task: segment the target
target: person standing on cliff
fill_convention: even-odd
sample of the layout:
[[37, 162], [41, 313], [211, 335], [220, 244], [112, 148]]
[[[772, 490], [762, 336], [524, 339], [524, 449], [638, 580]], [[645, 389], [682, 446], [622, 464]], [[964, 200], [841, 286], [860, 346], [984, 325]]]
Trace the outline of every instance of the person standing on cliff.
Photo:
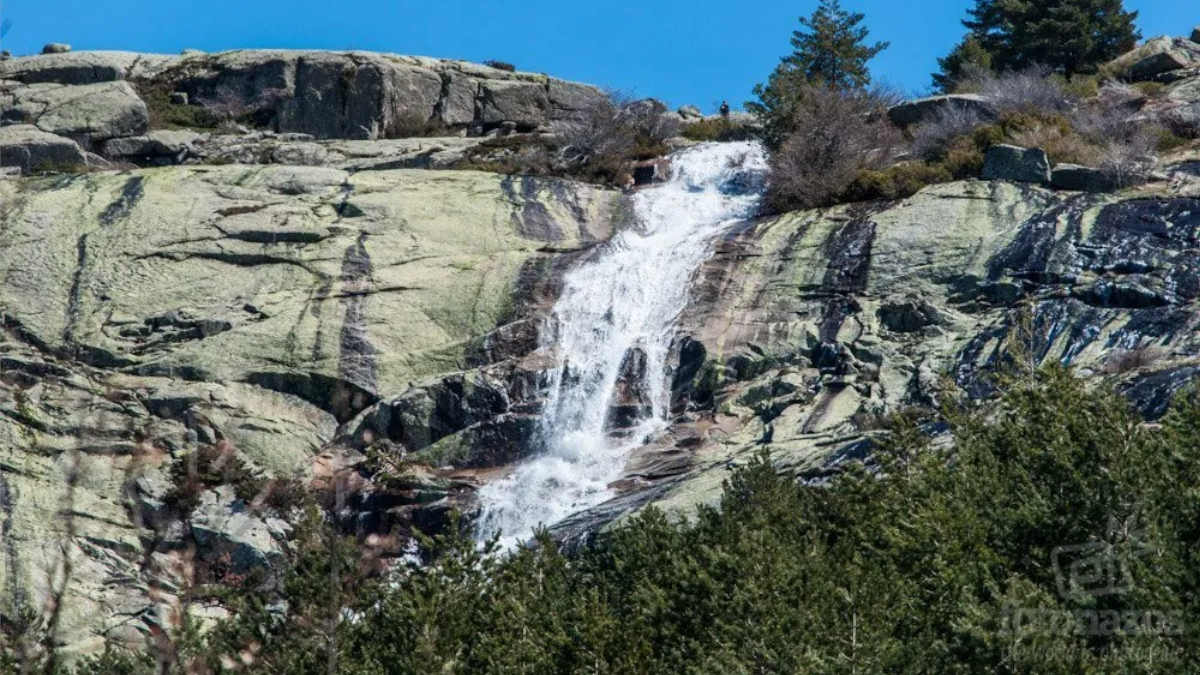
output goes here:
[[719, 112], [722, 118], [728, 119], [730, 115], [730, 107], [727, 101], [723, 101], [719, 109]]

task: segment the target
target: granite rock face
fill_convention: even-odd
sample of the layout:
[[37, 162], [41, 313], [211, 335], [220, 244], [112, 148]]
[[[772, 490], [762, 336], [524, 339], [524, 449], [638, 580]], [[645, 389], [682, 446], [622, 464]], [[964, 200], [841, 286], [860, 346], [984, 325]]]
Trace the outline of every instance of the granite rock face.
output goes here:
[[946, 387], [980, 397], [991, 392], [990, 374], [1007, 359], [1015, 340], [1037, 363], [1062, 362], [1084, 376], [1109, 379], [1150, 419], [1163, 414], [1172, 395], [1200, 374], [1200, 269], [1192, 252], [1200, 234], [1200, 183], [1114, 194], [1055, 192], [1025, 183], [974, 181], [932, 186], [894, 205], [854, 206], [790, 214], [749, 223], [721, 242], [698, 278], [675, 345], [674, 425], [631, 457], [618, 498], [561, 524], [555, 532], [566, 541], [585, 537], [649, 503], [685, 515], [699, 503], [714, 504], [732, 468], [768, 448], [781, 471], [818, 482], [845, 461], [869, 458], [875, 435], [872, 420], [909, 405], [934, 405]]
[[[600, 88], [537, 74], [508, 71], [465, 62], [365, 52], [242, 50], [215, 54], [192, 52], [179, 56], [110, 52], [58, 52], [0, 61], [0, 124], [28, 124], [80, 143], [85, 151], [102, 153], [106, 160], [148, 166], [205, 161], [315, 165], [335, 165], [342, 156], [314, 146], [206, 154], [152, 136], [177, 130], [176, 123], [205, 134], [206, 145], [230, 145], [273, 134], [283, 143], [421, 138], [436, 135], [448, 138], [518, 132], [549, 132], [576, 119], [607, 96]], [[444, 167], [453, 162], [443, 158], [425, 165]]]
[[[348, 479], [337, 523], [396, 554], [409, 528], [436, 531], [455, 509], [471, 515], [478, 486], [538, 450], [537, 420], [544, 402], [545, 371], [553, 362], [538, 336], [565, 274], [628, 219], [622, 194], [557, 180], [421, 170], [347, 171], [325, 167], [232, 165], [166, 168], [0, 181], [0, 228], [11, 243], [0, 252], [0, 519], [6, 545], [0, 553], [0, 593], [9, 607], [41, 607], [53, 589], [42, 580], [69, 555], [74, 563], [61, 639], [74, 652], [96, 651], [106, 642], [137, 643], [147, 631], [171, 622], [179, 590], [200, 578], [273, 569], [288, 536], [286, 508], [262, 504], [242, 486], [209, 485], [189, 501], [178, 493], [189, 462], [223, 447], [257, 481], [291, 480], [320, 489]], [[932, 186], [901, 202], [798, 212], [733, 227], [695, 279], [672, 354], [672, 425], [631, 457], [614, 499], [557, 527], [564, 540], [582, 539], [650, 503], [682, 513], [716, 499], [731, 467], [767, 447], [783, 471], [817, 481], [848, 460], [869, 458], [875, 433], [870, 420], [904, 406], [934, 404], [946, 385], [982, 397], [1013, 339], [1023, 340], [1038, 362], [1066, 362], [1085, 375], [1111, 379], [1150, 419], [1162, 414], [1172, 394], [1200, 374], [1200, 270], [1193, 253], [1200, 234], [1200, 186], [1182, 178], [1116, 194], [1054, 192], [1026, 183], [971, 181]], [[377, 457], [402, 458], [402, 474], [377, 478]], [[617, 407], [639, 397], [631, 387]]]
[[32, 125], [11, 125], [0, 127], [0, 166], [15, 167], [22, 173], [28, 173], [41, 167], [72, 167], [86, 165], [85, 153], [75, 141], [43, 131]]
[[[0, 180], [0, 228], [6, 243], [0, 258], [0, 417], [0, 614], [42, 608], [56, 590], [46, 580], [72, 560], [59, 636], [68, 653], [95, 652], [111, 641], [138, 646], [146, 633], [173, 621], [181, 588], [274, 565], [286, 541], [289, 512], [241, 493], [244, 479], [320, 484], [330, 466], [351, 467], [362, 461], [357, 449], [391, 439], [353, 437], [380, 401], [412, 401], [393, 405], [394, 456], [456, 442], [464, 455], [447, 454], [416, 479], [420, 494], [355, 487], [345, 522], [349, 531], [378, 531], [386, 524], [437, 523], [453, 503], [470, 501], [472, 479], [454, 472], [501, 438], [514, 448], [491, 463], [520, 456], [533, 412], [509, 383], [537, 330], [526, 318], [563, 267], [555, 262], [608, 237], [622, 198], [619, 193], [552, 180], [520, 179], [480, 173], [383, 170], [354, 174], [330, 168], [209, 166]], [[219, 448], [240, 462], [238, 493], [214, 484], [188, 502], [179, 492], [190, 465]]]
[[0, 106], [0, 118], [11, 123], [33, 124], [43, 131], [76, 140], [89, 148], [111, 138], [137, 135], [146, 132], [149, 121], [147, 107], [128, 82], [121, 81], [71, 86], [62, 86], [54, 84], [35, 84], [12, 89], [10, 103]]
[[1004, 180], [1040, 184], [1048, 184], [1051, 179], [1051, 169], [1049, 160], [1045, 151], [1038, 148], [1026, 148], [1003, 144], [993, 146], [986, 152], [982, 175], [985, 180]]
[[905, 102], [892, 107], [888, 111], [889, 118], [895, 126], [904, 127], [934, 120], [953, 111], [965, 111], [976, 114], [982, 119], [989, 119], [995, 116], [995, 109], [984, 96], [973, 94], [954, 94], [923, 98]]

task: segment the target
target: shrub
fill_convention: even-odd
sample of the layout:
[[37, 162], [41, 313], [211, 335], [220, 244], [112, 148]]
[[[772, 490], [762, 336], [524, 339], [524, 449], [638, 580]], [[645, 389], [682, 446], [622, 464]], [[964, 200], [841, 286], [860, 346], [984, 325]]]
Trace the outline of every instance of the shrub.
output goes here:
[[989, 72], [979, 72], [971, 86], [981, 94], [989, 99], [999, 112], [1030, 112], [1035, 113], [1064, 112], [1070, 110], [1075, 102], [1062, 85], [1061, 81], [1051, 78], [1046, 70], [1038, 67], [1032, 67], [1019, 71], [1010, 71], [997, 74]]
[[927, 185], [952, 181], [954, 177], [944, 165], [917, 161], [903, 163], [881, 170], [866, 170], [860, 171], [848, 188], [839, 197], [839, 201], [865, 201], [879, 199], [897, 199], [911, 196]]
[[1136, 83], [1133, 85], [1141, 94], [1150, 99], [1160, 98], [1166, 89], [1166, 85], [1159, 82], [1145, 81]]
[[847, 92], [819, 86], [810, 86], [804, 91], [789, 120], [790, 134], [780, 148], [772, 154], [765, 201], [767, 210], [778, 211], [829, 205], [848, 188], [862, 170], [883, 168], [892, 158], [895, 144], [899, 143], [899, 132], [886, 120], [886, 104], [873, 94], [859, 91]]
[[681, 122], [665, 114], [665, 106], [651, 99], [631, 101], [619, 94], [612, 93], [607, 97], [595, 100], [570, 121], [561, 126], [557, 135], [559, 148], [555, 162], [566, 174], [598, 182], [618, 183], [627, 172], [627, 166], [630, 161], [648, 159], [666, 154], [669, 150], [665, 143], [666, 139], [679, 134]]
[[683, 124], [679, 134], [690, 140], [705, 142], [724, 142], [749, 140], [757, 136], [756, 130], [747, 125], [740, 124], [726, 118], [714, 118]]
[[516, 72], [516, 67], [512, 64], [507, 62], [496, 60], [488, 60], [484, 61], [484, 65], [496, 69], [511, 72]]
[[140, 98], [146, 103], [149, 117], [149, 125], [151, 129], [213, 129], [219, 126], [225, 118], [208, 108], [198, 105], [175, 104], [170, 101], [171, 87], [169, 83], [146, 81], [135, 81], [134, 85]]
[[1112, 357], [1108, 360], [1103, 369], [1106, 374], [1114, 374], [1118, 375], [1136, 371], [1151, 365], [1162, 359], [1164, 355], [1161, 349], [1152, 345], [1148, 345], [1128, 350], [1114, 352]]
[[957, 139], [971, 134], [977, 129], [985, 124], [985, 120], [976, 110], [962, 106], [952, 106], [941, 110], [930, 120], [919, 125], [913, 131], [912, 150], [915, 155], [927, 160], [937, 160], [943, 157], [951, 143]]
[[1010, 143], [1024, 147], [1044, 149], [1052, 163], [1072, 163], [1088, 165], [1094, 165], [1101, 160], [1101, 149], [1077, 133], [1067, 121], [1060, 119], [1052, 121], [1035, 121], [1015, 128], [1007, 134], [1007, 139]]
[[1102, 78], [1095, 74], [1088, 75], [1076, 74], [1068, 77], [1057, 73], [1049, 76], [1064, 93], [1070, 98], [1077, 101], [1089, 99], [1098, 95], [1101, 85]]

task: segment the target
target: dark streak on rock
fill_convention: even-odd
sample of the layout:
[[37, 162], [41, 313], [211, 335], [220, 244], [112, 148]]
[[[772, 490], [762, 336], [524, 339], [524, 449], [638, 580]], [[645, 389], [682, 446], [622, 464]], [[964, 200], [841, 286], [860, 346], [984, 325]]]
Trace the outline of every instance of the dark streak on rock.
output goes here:
[[4, 578], [8, 580], [9, 601], [6, 607], [0, 608], [0, 618], [4, 618], [7, 611], [17, 612], [26, 607], [28, 602], [23, 585], [20, 581], [16, 544], [12, 529], [14, 517], [15, 499], [14, 491], [6, 479], [4, 470], [0, 468], [0, 537], [4, 547], [4, 559], [5, 573]]
[[825, 304], [819, 331], [820, 342], [827, 344], [835, 342], [842, 324], [847, 317], [861, 309], [853, 294], [861, 293], [866, 289], [876, 228], [875, 223], [862, 216], [850, 222], [835, 232], [825, 243], [825, 253], [829, 261], [823, 281], [823, 291], [835, 293]]
[[127, 216], [133, 208], [144, 195], [144, 177], [136, 176], [126, 182], [118, 198], [110, 204], [100, 215], [99, 219], [102, 226], [109, 225]]
[[512, 215], [513, 225], [523, 236], [540, 241], [561, 241], [564, 237], [561, 227], [551, 216], [548, 210], [539, 198], [541, 181], [526, 177], [506, 176], [500, 183], [506, 197], [520, 206], [520, 212]]
[[[365, 245], [367, 233], [360, 233], [355, 243], [346, 249], [341, 270], [341, 281], [344, 289], [342, 300], [345, 309], [340, 336], [339, 369], [339, 381], [351, 384], [357, 389], [375, 394], [377, 390], [377, 349], [370, 343], [366, 321], [366, 302], [369, 294], [365, 292], [373, 287], [373, 271], [371, 259]], [[340, 390], [334, 393], [334, 406], [339, 417], [350, 417], [374, 402], [347, 390]]]

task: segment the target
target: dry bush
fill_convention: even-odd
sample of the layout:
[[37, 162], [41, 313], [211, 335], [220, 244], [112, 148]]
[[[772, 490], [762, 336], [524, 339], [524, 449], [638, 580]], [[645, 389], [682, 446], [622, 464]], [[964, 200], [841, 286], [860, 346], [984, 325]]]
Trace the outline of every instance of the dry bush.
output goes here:
[[706, 119], [684, 124], [680, 131], [680, 135], [690, 140], [705, 142], [714, 141], [719, 142], [742, 141], [751, 140], [758, 137], [758, 130], [751, 125], [726, 118], [717, 118], [715, 119]]
[[1123, 108], [1133, 111], [1138, 109], [1145, 103], [1146, 97], [1144, 93], [1136, 87], [1128, 83], [1116, 80], [1107, 80], [1100, 88], [1091, 103], [1093, 107], [1108, 110]]
[[488, 60], [484, 61], [484, 65], [492, 68], [509, 72], [516, 72], [516, 66], [508, 62], [497, 60]]
[[882, 168], [889, 163], [900, 140], [899, 132], [888, 121], [885, 114], [887, 103], [869, 92], [846, 92], [811, 85], [801, 95], [788, 121], [792, 132], [771, 158], [765, 208], [776, 212], [831, 204], [853, 183], [861, 171]]
[[574, 119], [561, 125], [557, 134], [559, 147], [555, 162], [564, 173], [585, 179], [612, 183], [617, 181], [625, 171], [629, 161], [652, 158], [666, 154], [668, 150], [664, 140], [679, 134], [681, 122], [667, 115], [665, 106], [650, 99], [631, 101], [619, 94], [611, 93], [606, 97], [597, 99], [578, 113]]
[[975, 109], [962, 106], [953, 106], [941, 110], [930, 120], [919, 125], [913, 131], [912, 151], [917, 156], [927, 160], [937, 160], [943, 157], [954, 140], [969, 135], [987, 122]]
[[1061, 82], [1051, 77], [1044, 68], [1033, 67], [1020, 71], [1011, 71], [997, 74], [983, 71], [975, 71], [970, 88], [988, 98], [999, 112], [1063, 112], [1071, 109], [1074, 104], [1072, 97], [1064, 88]]
[[637, 133], [624, 114], [618, 98], [612, 95], [596, 100], [579, 112], [575, 119], [563, 124], [557, 134], [560, 146], [557, 161], [569, 171], [610, 177], [615, 180], [627, 158], [632, 154], [637, 144]]
[[1104, 374], [1119, 375], [1138, 370], [1151, 365], [1165, 357], [1162, 348], [1150, 345], [1127, 350], [1118, 351], [1108, 359], [1103, 368]]
[[1115, 85], [1107, 97], [1081, 108], [1072, 115], [1072, 126], [1079, 136], [1096, 149], [1091, 156], [1070, 160], [1065, 160], [1099, 167], [1111, 177], [1115, 185], [1123, 187], [1139, 182], [1146, 173], [1152, 169], [1155, 162], [1154, 153], [1159, 147], [1165, 134], [1170, 134], [1158, 123], [1152, 119], [1144, 117], [1131, 117], [1129, 104], [1121, 102], [1125, 98]]
[[1146, 176], [1154, 167], [1156, 160], [1154, 154], [1159, 142], [1157, 128], [1148, 124], [1123, 137], [1112, 140], [1102, 151], [1099, 166], [1113, 181], [1116, 186], [1125, 187], [1143, 182]]
[[1069, 124], [1039, 121], [1009, 133], [1007, 139], [1010, 143], [1023, 147], [1044, 149], [1053, 163], [1070, 163], [1094, 166], [1102, 159], [1102, 148], [1090, 142], [1074, 130]]

